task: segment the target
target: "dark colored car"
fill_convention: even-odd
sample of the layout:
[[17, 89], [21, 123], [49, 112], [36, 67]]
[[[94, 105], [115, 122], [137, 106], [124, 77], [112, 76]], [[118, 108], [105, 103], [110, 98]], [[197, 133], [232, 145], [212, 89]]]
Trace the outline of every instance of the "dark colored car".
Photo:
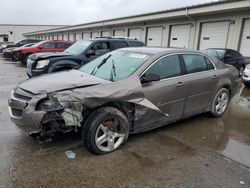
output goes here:
[[66, 132], [76, 130], [81, 131], [84, 142], [88, 149], [95, 154], [104, 154], [120, 148], [126, 141], [130, 133], [138, 133], [156, 128], [204, 112], [209, 112], [216, 117], [222, 116], [228, 107], [230, 100], [235, 94], [238, 88], [238, 83], [240, 79], [236, 68], [223, 63], [218, 59], [197, 51], [161, 48], [142, 48], [124, 48], [108, 53], [84, 65], [79, 69], [55, 73], [29, 79], [19, 84], [11, 93], [9, 100], [9, 110], [12, 121], [20, 128], [30, 134], [42, 137], [51, 136], [59, 131]]
[[246, 61], [244, 57], [237, 51], [231, 49], [217, 48], [209, 48], [211, 49], [206, 49], [205, 52], [208, 53], [208, 54], [218, 58], [223, 62], [227, 64], [233, 65], [234, 66], [238, 69], [240, 77], [243, 75], [245, 67], [246, 67]]
[[84, 64], [108, 52], [121, 48], [125, 47], [140, 46], [144, 46], [143, 42], [137, 40], [133, 40], [129, 38], [116, 38], [109, 37], [105, 38], [98, 38], [86, 40], [79, 41], [74, 44], [62, 53], [34, 54], [29, 57], [27, 63], [27, 73], [29, 77], [39, 76], [39, 75], [47, 73], [55, 72], [67, 69], [78, 69]]
[[14, 44], [9, 44], [3, 45], [0, 49], [0, 53], [2, 53], [4, 49], [9, 48], [16, 47], [20, 47], [25, 45], [29, 43], [36, 43], [42, 40], [32, 39], [24, 39], [19, 41]]
[[14, 55], [17, 51], [24, 49], [28, 47], [30, 47], [36, 43], [30, 43], [28, 44], [27, 44], [23, 46], [19, 47], [15, 47], [7, 48], [3, 50], [3, 57], [13, 59], [11, 60], [16, 61]]
[[62, 52], [67, 48], [73, 44], [74, 43], [69, 41], [53, 40], [45, 40], [47, 41], [43, 41], [39, 42], [32, 46], [28, 48], [21, 49], [15, 52], [13, 55], [17, 61], [20, 60], [21, 62], [26, 63], [29, 55], [36, 53], [53, 52]]

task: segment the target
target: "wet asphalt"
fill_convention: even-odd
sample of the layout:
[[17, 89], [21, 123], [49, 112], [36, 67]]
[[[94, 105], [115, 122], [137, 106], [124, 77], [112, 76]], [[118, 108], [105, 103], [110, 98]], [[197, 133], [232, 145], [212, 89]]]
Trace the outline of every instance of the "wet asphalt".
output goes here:
[[[131, 136], [125, 146], [120, 150], [107, 155], [96, 156], [88, 152], [83, 146], [79, 135], [75, 133], [65, 134], [59, 134], [49, 143], [40, 144], [18, 130], [9, 119], [7, 104], [10, 91], [21, 81], [27, 79], [25, 66], [0, 58], [0, 187], [94, 187], [200, 187], [250, 187], [250, 90], [242, 85], [237, 94], [231, 101], [230, 107], [222, 118], [213, 118], [208, 114], [203, 114], [145, 133]], [[68, 159], [65, 154], [68, 149], [76, 152], [76, 159]]]

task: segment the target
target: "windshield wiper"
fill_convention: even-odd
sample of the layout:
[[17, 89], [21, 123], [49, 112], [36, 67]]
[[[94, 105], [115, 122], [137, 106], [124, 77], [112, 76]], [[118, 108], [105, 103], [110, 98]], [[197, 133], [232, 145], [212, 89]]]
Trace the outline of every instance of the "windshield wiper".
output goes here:
[[94, 68], [90, 74], [92, 75], [96, 75], [95, 74], [101, 66], [103, 66], [111, 56], [111, 53], [110, 55], [103, 59], [103, 60], [99, 65]]
[[112, 61], [112, 66], [110, 75], [110, 79], [113, 83], [114, 79], [114, 75], [116, 78], [116, 69], [113, 58]]

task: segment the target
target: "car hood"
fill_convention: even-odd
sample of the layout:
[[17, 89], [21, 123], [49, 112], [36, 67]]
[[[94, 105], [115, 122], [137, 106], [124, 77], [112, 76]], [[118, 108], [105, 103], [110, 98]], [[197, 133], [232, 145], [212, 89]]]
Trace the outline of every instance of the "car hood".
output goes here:
[[30, 92], [34, 94], [44, 94], [53, 92], [58, 91], [66, 90], [76, 88], [93, 86], [94, 85], [98, 85], [102, 83], [106, 83], [111, 82], [88, 74], [77, 70], [69, 70], [71, 71], [57, 72], [59, 73], [46, 74], [42, 76], [32, 78], [20, 83], [18, 87], [26, 91]]
[[63, 52], [59, 52], [55, 53], [51, 52], [52, 53], [36, 53], [31, 55], [30, 58], [35, 60], [36, 59], [44, 59], [56, 57], [61, 57], [70, 56], [73, 54]]

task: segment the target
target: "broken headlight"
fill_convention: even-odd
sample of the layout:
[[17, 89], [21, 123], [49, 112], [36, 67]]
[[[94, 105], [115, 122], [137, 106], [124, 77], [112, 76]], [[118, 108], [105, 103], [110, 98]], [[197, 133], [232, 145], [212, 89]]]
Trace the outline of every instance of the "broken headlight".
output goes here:
[[37, 109], [35, 110], [44, 111], [50, 112], [55, 111], [60, 111], [64, 109], [64, 107], [56, 100], [46, 99], [42, 99], [44, 100], [41, 100], [37, 106]]
[[49, 60], [41, 60], [37, 62], [36, 69], [40, 69], [46, 67], [44, 66], [48, 66], [49, 62]]

